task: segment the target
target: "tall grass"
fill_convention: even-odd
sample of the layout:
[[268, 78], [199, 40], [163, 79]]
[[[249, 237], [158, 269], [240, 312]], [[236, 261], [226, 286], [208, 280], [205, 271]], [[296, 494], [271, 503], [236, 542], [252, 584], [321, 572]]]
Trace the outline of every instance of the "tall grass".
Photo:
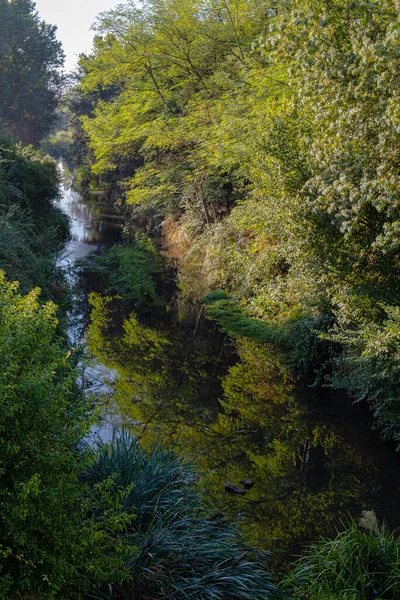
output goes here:
[[212, 499], [206, 500], [207, 490], [202, 489], [200, 475], [188, 456], [171, 450], [167, 451], [162, 449], [161, 443], [156, 443], [148, 450], [144, 450], [133, 437], [124, 432], [121, 437], [115, 438], [110, 446], [100, 444], [95, 452], [95, 462], [84, 474], [84, 480], [91, 486], [101, 483], [113, 475], [116, 493], [127, 490], [123, 500], [124, 510], [134, 512], [135, 516], [133, 523], [125, 533], [127, 541], [139, 550], [131, 556], [127, 565], [132, 572], [132, 582], [108, 585], [92, 594], [92, 598], [102, 599], [119, 598], [128, 600], [147, 598], [158, 599], [257, 600], [265, 600], [273, 595], [274, 587], [266, 567], [268, 555], [252, 546], [244, 537], [238, 524], [226, 520], [223, 515], [218, 514]]
[[311, 545], [306, 553], [298, 562], [281, 587], [294, 600], [370, 600], [379, 598], [383, 600], [398, 600], [400, 596], [400, 538], [397, 532], [390, 532], [386, 525], [379, 525], [373, 512], [364, 512], [359, 525], [353, 520], [348, 528], [332, 540], [322, 540]]

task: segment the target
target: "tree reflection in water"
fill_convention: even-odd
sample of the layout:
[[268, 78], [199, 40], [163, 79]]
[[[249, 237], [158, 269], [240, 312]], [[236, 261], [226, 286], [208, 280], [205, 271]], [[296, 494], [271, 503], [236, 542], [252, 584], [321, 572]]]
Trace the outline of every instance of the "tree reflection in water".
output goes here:
[[[88, 337], [88, 348], [101, 362], [116, 372], [113, 399], [121, 411], [135, 420], [144, 444], [153, 436], [155, 430], [167, 440], [177, 438], [192, 445], [202, 465], [210, 471], [210, 477], [228, 512], [243, 513], [256, 538], [265, 546], [279, 547], [284, 551], [277, 560], [277, 568], [285, 561], [285, 552], [299, 553], [301, 542], [335, 533], [349, 513], [356, 518], [363, 508], [374, 509], [380, 514], [395, 514], [398, 507], [397, 494], [399, 479], [391, 482], [392, 492], [385, 487], [386, 475], [390, 481], [393, 473], [384, 456], [376, 455], [368, 428], [358, 422], [357, 415], [343, 416], [343, 402], [339, 399], [297, 390], [284, 358], [277, 348], [242, 339], [234, 342], [225, 336], [193, 306], [183, 305], [160, 316], [144, 319], [132, 314], [121, 317], [124, 313], [122, 301], [91, 294], [92, 311]], [[254, 480], [254, 486], [243, 496], [226, 494], [223, 483], [230, 481], [237, 485], [246, 477]]]

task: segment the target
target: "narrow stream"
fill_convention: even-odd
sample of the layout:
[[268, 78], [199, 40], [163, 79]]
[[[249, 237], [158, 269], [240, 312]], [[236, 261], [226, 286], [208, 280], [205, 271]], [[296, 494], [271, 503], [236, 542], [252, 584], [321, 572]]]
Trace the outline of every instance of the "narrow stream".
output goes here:
[[[211, 483], [228, 513], [242, 513], [253, 535], [262, 545], [282, 549], [276, 560], [279, 569], [285, 561], [285, 553], [292, 555], [299, 552], [303, 542], [323, 536], [331, 536], [350, 515], [357, 520], [362, 510], [374, 510], [380, 520], [384, 518], [392, 526], [399, 526], [400, 492], [400, 459], [390, 445], [382, 443], [370, 428], [368, 415], [363, 406], [353, 406], [347, 398], [336, 392], [299, 389], [286, 367], [284, 359], [269, 348], [246, 340], [233, 341], [219, 331], [214, 323], [206, 319], [199, 305], [184, 301], [177, 289], [164, 309], [140, 315], [130, 314], [119, 300], [100, 303], [92, 312], [88, 331], [80, 338], [85, 340], [107, 382], [107, 397], [118, 406], [118, 418], [134, 424], [143, 444], [150, 444], [155, 434], [170, 443], [177, 439], [195, 451], [201, 464], [209, 471]], [[102, 245], [120, 242], [123, 222], [121, 215], [102, 197], [94, 197], [88, 202], [75, 192], [65, 191], [61, 205], [72, 220], [72, 238], [65, 248], [62, 264], [69, 268]], [[226, 493], [224, 484], [229, 481], [238, 487], [246, 477], [253, 481], [244, 495]], [[81, 328], [86, 318], [82, 314], [78, 320]]]
[[[108, 246], [120, 242], [124, 223], [123, 217], [107, 199], [102, 194], [93, 194], [84, 201], [81, 195], [73, 189], [63, 187], [60, 205], [62, 209], [70, 218], [70, 239], [66, 244], [60, 257], [58, 263], [67, 273], [71, 284], [75, 287], [79, 281], [77, 265], [83, 260], [95, 253], [103, 246]], [[125, 425], [124, 421], [112, 401], [112, 388], [106, 383], [114, 378], [113, 372], [95, 358], [82, 369], [82, 382], [88, 393], [95, 394], [105, 406], [101, 413], [98, 425], [92, 428], [91, 438], [95, 441], [99, 436], [105, 443], [112, 439], [114, 427]], [[81, 295], [78, 290], [73, 300], [73, 309], [68, 315], [68, 323], [67, 332], [71, 346], [86, 345], [85, 335], [86, 315], [82, 308]]]

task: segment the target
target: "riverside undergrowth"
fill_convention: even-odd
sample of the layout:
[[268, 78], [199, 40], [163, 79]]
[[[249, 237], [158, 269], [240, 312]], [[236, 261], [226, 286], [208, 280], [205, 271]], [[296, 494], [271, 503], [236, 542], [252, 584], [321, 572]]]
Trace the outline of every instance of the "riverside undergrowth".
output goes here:
[[42, 156], [31, 148], [16, 146], [11, 139], [0, 133], [0, 269], [4, 271], [9, 280], [19, 280], [21, 292], [27, 292], [36, 286], [40, 287], [43, 299], [54, 299], [59, 305], [67, 306], [69, 300], [65, 275], [56, 264], [58, 254], [69, 235], [69, 220], [57, 205], [59, 190], [59, 176], [56, 165], [53, 160]]

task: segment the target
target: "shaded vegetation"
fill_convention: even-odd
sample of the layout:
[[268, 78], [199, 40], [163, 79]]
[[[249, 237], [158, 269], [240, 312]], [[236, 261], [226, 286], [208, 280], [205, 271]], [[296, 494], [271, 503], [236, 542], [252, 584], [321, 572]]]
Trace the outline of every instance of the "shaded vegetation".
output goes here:
[[61, 90], [62, 79], [61, 70], [64, 60], [61, 44], [56, 38], [56, 27], [42, 21], [37, 13], [34, 2], [30, 0], [0, 0], [0, 122], [15, 141], [33, 145], [37, 148], [41, 140], [46, 137], [55, 119], [55, 111]]
[[177, 599], [192, 598], [233, 599], [265, 599], [271, 596], [275, 589], [267, 570], [268, 555], [250, 546], [237, 524], [229, 521], [216, 511], [215, 504], [212, 500], [205, 500], [206, 490], [201, 491], [199, 485], [200, 474], [197, 468], [182, 451], [163, 450], [160, 442], [155, 442], [146, 452], [135, 439], [125, 433], [113, 440], [111, 447], [100, 445], [96, 452], [95, 462], [84, 474], [84, 479], [90, 486], [99, 485], [114, 475], [115, 490], [123, 490], [123, 505], [126, 511], [134, 511], [135, 515], [126, 534], [138, 548], [125, 565], [131, 573], [133, 579], [125, 584], [105, 587], [90, 597], [100, 598], [164, 598], [173, 597]]
[[0, 267], [9, 279], [19, 281], [21, 291], [26, 293], [36, 286], [40, 287], [46, 299], [55, 299], [59, 304], [67, 303], [67, 288], [64, 274], [56, 266], [57, 254], [61, 249], [69, 234], [69, 220], [53, 202], [59, 195], [59, 178], [56, 164], [49, 158], [43, 159], [30, 148], [23, 148], [15, 146], [10, 139], [0, 134]]
[[365, 510], [359, 524], [353, 521], [348, 528], [332, 540], [322, 540], [311, 545], [285, 581], [282, 587], [290, 596], [299, 600], [332, 600], [338, 598], [346, 598], [350, 600], [371, 600], [377, 598], [397, 600], [400, 596], [400, 583], [399, 560], [400, 540], [397, 532], [392, 532], [384, 525], [379, 525], [373, 512]]
[[88, 261], [82, 263], [83, 276], [91, 275], [96, 278], [98, 287], [107, 294], [118, 294], [126, 301], [132, 302], [139, 308], [149, 307], [153, 305], [161, 305], [162, 301], [157, 292], [157, 286], [155, 278], [161, 271], [162, 260], [159, 254], [150, 239], [143, 234], [134, 234], [125, 243], [113, 246], [109, 249], [103, 250]]

